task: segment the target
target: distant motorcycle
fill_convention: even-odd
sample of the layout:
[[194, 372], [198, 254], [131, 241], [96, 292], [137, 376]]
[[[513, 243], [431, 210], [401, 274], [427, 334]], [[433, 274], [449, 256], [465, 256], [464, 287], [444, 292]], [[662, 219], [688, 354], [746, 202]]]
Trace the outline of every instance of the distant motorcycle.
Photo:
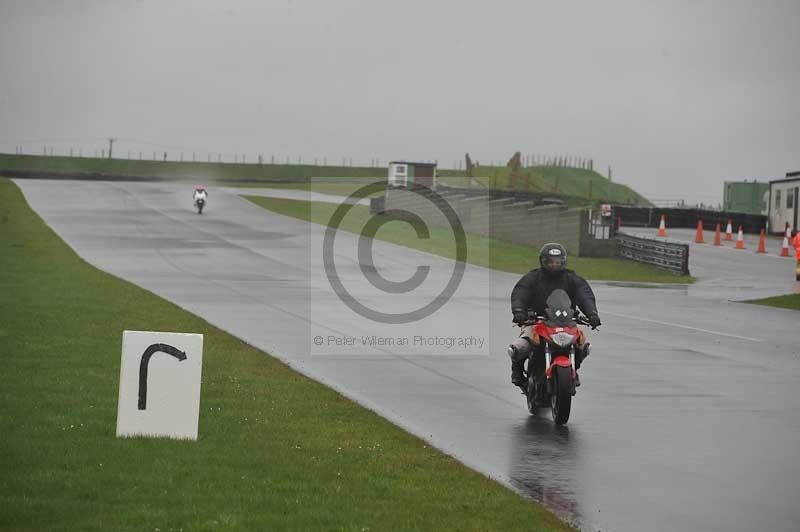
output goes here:
[[198, 214], [202, 214], [203, 209], [206, 201], [207, 193], [204, 187], [200, 186], [195, 188], [193, 197], [195, 206], [197, 208]]
[[565, 290], [555, 290], [547, 300], [546, 316], [533, 315], [523, 326], [533, 325], [533, 341], [535, 346], [544, 341], [544, 365], [538, 360], [539, 367], [537, 372], [536, 353], [542, 350], [533, 349], [528, 359], [525, 373], [526, 381], [520, 387], [526, 396], [528, 409], [531, 414], [535, 414], [540, 406], [550, 406], [554, 422], [558, 425], [565, 425], [570, 417], [572, 397], [576, 394], [576, 350], [583, 361], [589, 355], [590, 343], [581, 341], [584, 335], [577, 325], [589, 325], [588, 319], [572, 309], [572, 303]]

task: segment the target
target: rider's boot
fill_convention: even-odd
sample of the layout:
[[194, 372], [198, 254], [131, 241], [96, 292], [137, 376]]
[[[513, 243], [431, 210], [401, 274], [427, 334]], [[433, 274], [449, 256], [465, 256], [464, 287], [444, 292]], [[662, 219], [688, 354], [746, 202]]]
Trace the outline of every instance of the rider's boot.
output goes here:
[[517, 386], [522, 386], [525, 384], [524, 367], [524, 359], [518, 360], [516, 353], [516, 348], [511, 344], [508, 349], [508, 353], [511, 358], [511, 382]]

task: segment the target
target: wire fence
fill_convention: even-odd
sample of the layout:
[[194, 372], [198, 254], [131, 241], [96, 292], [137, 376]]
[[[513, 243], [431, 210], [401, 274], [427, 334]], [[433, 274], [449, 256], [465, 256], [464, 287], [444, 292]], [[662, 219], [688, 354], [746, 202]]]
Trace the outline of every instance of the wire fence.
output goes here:
[[362, 160], [351, 157], [307, 156], [299, 155], [295, 156], [264, 153], [249, 154], [245, 153], [236, 153], [158, 150], [125, 150], [91, 147], [63, 147], [59, 150], [54, 146], [45, 145], [38, 149], [18, 145], [13, 147], [13, 154], [18, 155], [96, 159], [105, 159], [142, 161], [213, 163], [244, 164], [261, 165], [265, 164], [280, 165], [301, 165], [385, 168], [386, 164], [382, 158], [376, 157]]

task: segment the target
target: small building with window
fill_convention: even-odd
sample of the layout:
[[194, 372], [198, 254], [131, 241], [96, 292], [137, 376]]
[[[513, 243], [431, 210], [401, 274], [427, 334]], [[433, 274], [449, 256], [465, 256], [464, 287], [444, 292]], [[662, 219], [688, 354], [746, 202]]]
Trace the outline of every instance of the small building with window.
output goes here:
[[771, 233], [780, 234], [784, 232], [787, 222], [791, 228], [798, 228], [798, 201], [800, 201], [800, 171], [787, 173], [785, 179], [770, 181], [769, 186], [769, 229]]
[[388, 172], [388, 186], [395, 188], [412, 188], [419, 185], [427, 187], [435, 190], [437, 181], [436, 176], [437, 163], [431, 163], [400, 161], [393, 161], [389, 163]]

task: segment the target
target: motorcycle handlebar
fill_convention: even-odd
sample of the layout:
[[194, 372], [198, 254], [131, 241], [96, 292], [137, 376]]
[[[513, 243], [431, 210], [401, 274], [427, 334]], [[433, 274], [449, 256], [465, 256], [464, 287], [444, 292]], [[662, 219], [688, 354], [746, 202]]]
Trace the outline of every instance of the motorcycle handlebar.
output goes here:
[[[576, 311], [574, 318], [578, 325], [586, 325], [591, 326], [591, 324], [587, 317], [581, 314]], [[541, 320], [545, 320], [548, 318], [545, 316], [539, 315], [535, 315], [521, 324], [521, 326], [527, 326], [532, 325]], [[596, 330], [596, 327], [592, 327], [592, 330]]]

